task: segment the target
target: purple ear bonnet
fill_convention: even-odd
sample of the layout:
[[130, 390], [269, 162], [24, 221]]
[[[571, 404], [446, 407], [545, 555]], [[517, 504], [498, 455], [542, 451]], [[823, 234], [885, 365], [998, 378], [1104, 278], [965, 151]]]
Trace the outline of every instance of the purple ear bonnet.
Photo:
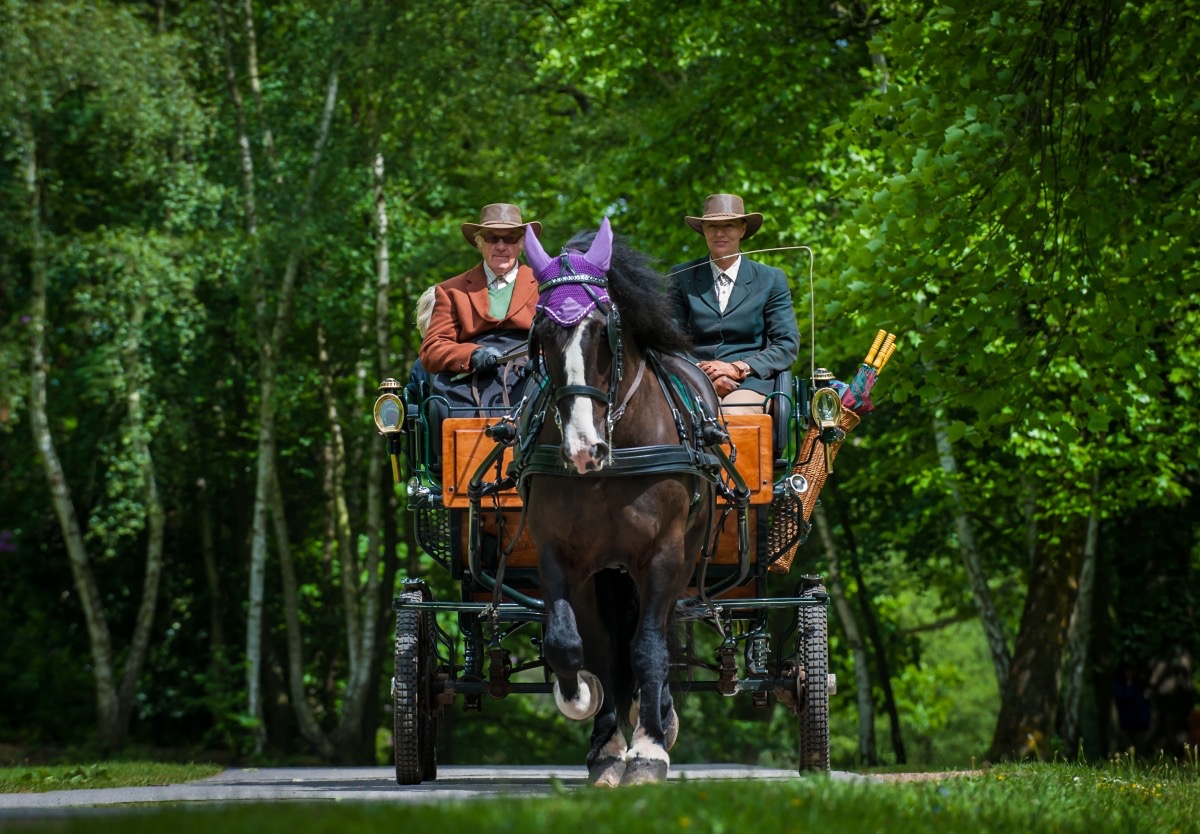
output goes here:
[[[588, 253], [583, 253], [573, 250], [564, 250], [558, 257], [551, 257], [545, 253], [532, 228], [526, 228], [526, 253], [541, 292], [537, 308], [562, 327], [574, 327], [599, 304], [610, 305], [605, 278], [611, 261], [612, 233], [610, 222], [605, 217]], [[572, 275], [580, 277], [579, 281], [569, 280]]]

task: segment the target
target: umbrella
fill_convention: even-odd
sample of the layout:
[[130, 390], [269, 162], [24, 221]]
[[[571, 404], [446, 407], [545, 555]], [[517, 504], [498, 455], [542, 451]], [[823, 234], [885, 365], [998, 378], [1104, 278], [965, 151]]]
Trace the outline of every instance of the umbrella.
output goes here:
[[862, 364], [842, 396], [842, 405], [859, 415], [870, 412], [874, 407], [870, 400], [870, 393], [880, 372], [895, 350], [895, 335], [880, 329], [877, 333], [875, 339]]

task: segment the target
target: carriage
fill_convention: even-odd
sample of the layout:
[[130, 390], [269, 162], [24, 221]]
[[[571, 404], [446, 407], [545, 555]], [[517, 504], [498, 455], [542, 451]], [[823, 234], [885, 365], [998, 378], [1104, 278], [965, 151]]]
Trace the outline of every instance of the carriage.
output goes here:
[[[437, 779], [436, 740], [439, 718], [449, 706], [479, 712], [486, 698], [553, 692], [560, 709], [571, 718], [596, 717], [588, 775], [593, 784], [624, 784], [665, 779], [667, 751], [679, 730], [670, 692], [709, 692], [751, 698], [756, 707], [780, 705], [797, 715], [799, 773], [829, 769], [829, 698], [837, 689], [828, 664], [827, 595], [820, 575], [790, 573], [791, 560], [808, 535], [807, 518], [846, 427], [823, 372], [806, 381], [782, 373], [760, 414], [721, 415], [685, 393], [686, 365], [638, 348], [627, 304], [600, 270], [542, 254], [542, 269], [594, 300], [578, 325], [593, 327], [597, 351], [607, 356], [607, 381], [587, 385], [555, 383], [552, 342], [560, 330], [535, 324], [529, 343], [508, 355], [527, 355], [528, 382], [511, 406], [453, 402], [426, 379], [384, 380], [373, 411], [378, 430], [386, 437], [395, 482], [404, 483], [419, 547], [457, 583], [456, 599], [435, 599], [428, 582], [409, 578], [392, 604], [397, 618], [393, 685], [395, 776], [401, 786]], [[663, 585], [672, 598], [659, 606], [675, 626], [660, 637], [670, 651], [658, 652], [650, 634], [660, 630], [646, 618], [619, 624], [628, 599], [603, 595], [641, 582], [641, 608], [655, 607], [655, 592], [634, 559], [596, 565], [559, 589], [557, 574], [575, 569], [582, 557], [574, 552], [546, 562], [573, 535], [588, 536], [588, 553], [606, 550], [583, 528], [585, 508], [612, 498], [626, 515], [620, 529], [607, 528], [612, 550], [624, 544], [629, 508], [645, 492], [673, 489], [678, 481], [693, 492], [687, 521], [700, 515], [680, 577]], [[672, 400], [674, 429], [698, 439], [682, 453], [664, 445], [605, 448], [627, 406], [635, 407], [640, 397]], [[604, 438], [577, 455], [596, 457], [576, 474], [565, 461], [568, 415], [595, 411]], [[647, 657], [660, 655], [665, 676], [660, 687], [652, 686]], [[620, 669], [633, 678], [632, 701], [600, 687], [619, 688]], [[629, 747], [615, 726], [625, 715], [634, 733]], [[639, 497], [617, 496], [632, 481]], [[442, 625], [457, 617], [457, 638]], [[673, 519], [656, 519], [655, 530], [676, 524]], [[587, 601], [581, 604], [578, 585], [587, 582]], [[583, 669], [582, 655], [591, 655], [592, 672]], [[602, 628], [606, 643], [588, 632]], [[661, 548], [675, 553], [682, 540]]]

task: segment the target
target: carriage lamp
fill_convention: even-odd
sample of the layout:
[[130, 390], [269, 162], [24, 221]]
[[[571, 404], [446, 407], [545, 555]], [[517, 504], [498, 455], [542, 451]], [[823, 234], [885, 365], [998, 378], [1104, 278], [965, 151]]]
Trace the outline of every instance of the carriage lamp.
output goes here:
[[401, 386], [394, 378], [386, 378], [378, 387], [381, 392], [374, 405], [373, 416], [378, 431], [387, 438], [389, 459], [390, 458], [394, 483], [400, 483], [399, 462], [400, 436], [403, 432], [403, 405], [397, 394]]
[[811, 405], [812, 416], [819, 429], [819, 436], [824, 446], [826, 473], [832, 473], [833, 453], [833, 446], [840, 437], [838, 428], [843, 409], [841, 398], [835, 389], [826, 384], [822, 387], [817, 387], [812, 396]]

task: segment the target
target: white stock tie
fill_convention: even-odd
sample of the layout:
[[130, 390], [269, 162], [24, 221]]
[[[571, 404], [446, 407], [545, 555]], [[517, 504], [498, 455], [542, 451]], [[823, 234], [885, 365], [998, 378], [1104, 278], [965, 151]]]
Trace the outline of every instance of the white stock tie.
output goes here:
[[728, 303], [734, 281], [733, 278], [724, 272], [720, 272], [717, 277], [717, 295], [720, 312], [724, 312]]

